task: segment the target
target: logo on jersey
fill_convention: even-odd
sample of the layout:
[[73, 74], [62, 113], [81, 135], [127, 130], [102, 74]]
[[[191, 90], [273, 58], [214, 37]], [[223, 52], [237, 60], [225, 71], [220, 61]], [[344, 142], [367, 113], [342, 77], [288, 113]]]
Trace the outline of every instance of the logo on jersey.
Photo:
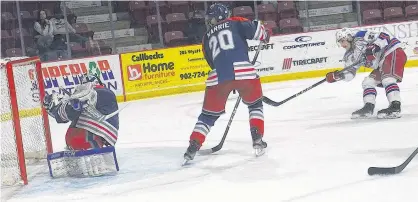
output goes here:
[[135, 65], [131, 65], [127, 67], [127, 71], [128, 79], [129, 81], [140, 80], [142, 79], [142, 74], [141, 65], [137, 64]]

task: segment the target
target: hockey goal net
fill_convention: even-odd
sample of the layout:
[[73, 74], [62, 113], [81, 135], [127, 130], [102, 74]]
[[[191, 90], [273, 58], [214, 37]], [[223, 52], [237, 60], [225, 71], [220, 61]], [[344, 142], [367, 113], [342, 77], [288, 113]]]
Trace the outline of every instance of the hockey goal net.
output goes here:
[[0, 76], [1, 74], [1, 130], [1, 179], [2, 185], [8, 185], [27, 184], [30, 171], [29, 167], [31, 163], [35, 163], [41, 159], [45, 159], [48, 153], [52, 153], [52, 146], [47, 112], [42, 106], [42, 102], [45, 92], [40, 60], [36, 57], [28, 58], [8, 61], [5, 65], [2, 61]]

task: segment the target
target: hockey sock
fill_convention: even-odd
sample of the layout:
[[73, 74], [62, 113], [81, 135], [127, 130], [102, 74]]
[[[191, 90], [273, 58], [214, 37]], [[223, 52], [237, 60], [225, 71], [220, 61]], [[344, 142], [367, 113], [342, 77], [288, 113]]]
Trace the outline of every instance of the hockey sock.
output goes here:
[[249, 118], [250, 128], [252, 128], [254, 127], [258, 129], [259, 135], [263, 136], [264, 134], [264, 121], [263, 106], [261, 101], [259, 101], [252, 105], [248, 106], [249, 112]]
[[382, 83], [385, 88], [387, 98], [389, 102], [390, 103], [394, 101], [401, 101], [400, 96], [400, 91], [399, 87], [396, 82], [396, 79], [392, 78], [389, 77], [382, 80]]
[[375, 104], [375, 103], [377, 92], [375, 88], [365, 88], [363, 92], [363, 99], [364, 103], [370, 103]]
[[220, 116], [215, 116], [209, 115], [202, 113], [199, 117], [197, 122], [190, 137], [190, 140], [197, 140], [200, 145], [202, 145], [204, 142], [206, 137], [210, 131], [210, 129], [214, 124], [219, 117]]
[[385, 87], [386, 93], [387, 98], [390, 104], [393, 101], [400, 101], [400, 92], [399, 87], [396, 83], [392, 83], [394, 84], [391, 84]]

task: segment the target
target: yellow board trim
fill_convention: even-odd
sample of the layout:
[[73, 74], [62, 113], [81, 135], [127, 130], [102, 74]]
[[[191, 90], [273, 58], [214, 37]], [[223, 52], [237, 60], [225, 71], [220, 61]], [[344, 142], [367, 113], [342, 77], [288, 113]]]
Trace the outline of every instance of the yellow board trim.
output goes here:
[[[22, 118], [26, 118], [30, 117], [39, 116], [41, 115], [41, 108], [31, 108], [33, 109], [29, 109], [19, 110], [19, 117]], [[5, 113], [0, 115], [0, 122], [3, 122], [12, 120], [12, 114], [11, 112], [9, 113]]]

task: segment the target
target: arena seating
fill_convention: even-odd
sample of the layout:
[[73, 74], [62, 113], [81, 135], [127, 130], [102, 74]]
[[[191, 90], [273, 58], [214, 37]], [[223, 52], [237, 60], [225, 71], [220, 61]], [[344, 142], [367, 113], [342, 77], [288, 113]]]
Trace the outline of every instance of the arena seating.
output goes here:
[[[113, 25], [109, 22], [109, 1], [67, 1], [64, 5], [57, 1], [19, 1], [22, 29], [19, 28], [15, 1], [2, 1], [1, 16], [1, 53], [2, 57], [21, 54], [25, 55], [36, 54], [34, 23], [40, 9], [46, 10], [47, 19], [63, 17], [62, 7], [66, 7], [67, 18], [72, 27], [82, 36], [90, 39], [85, 45], [72, 41], [69, 45], [73, 58], [133, 51], [168, 46], [186, 45], [192, 43], [189, 39], [192, 24], [197, 22], [199, 26], [205, 26], [203, 21], [204, 15], [195, 16], [194, 13], [204, 13], [205, 6], [204, 2], [180, 1], [153, 1], [117, 1], [111, 2]], [[375, 24], [418, 19], [417, 1], [368, 1], [360, 2], [358, 6], [356, 1], [259, 1], [254, 8], [254, 1], [222, 1], [231, 8], [233, 16], [239, 16], [253, 19], [257, 17], [265, 22], [266, 27], [272, 29], [274, 34], [286, 34], [307, 31], [315, 31], [345, 27], [351, 27], [360, 25]], [[26, 48], [25, 54], [21, 49], [21, 34]], [[158, 4], [160, 21], [158, 21], [156, 4]], [[158, 27], [161, 23], [161, 35]], [[111, 50], [115, 41], [115, 50]], [[208, 5], [216, 1], [208, 1]], [[115, 39], [111, 38], [114, 33]], [[357, 14], [361, 14], [360, 19]]]

